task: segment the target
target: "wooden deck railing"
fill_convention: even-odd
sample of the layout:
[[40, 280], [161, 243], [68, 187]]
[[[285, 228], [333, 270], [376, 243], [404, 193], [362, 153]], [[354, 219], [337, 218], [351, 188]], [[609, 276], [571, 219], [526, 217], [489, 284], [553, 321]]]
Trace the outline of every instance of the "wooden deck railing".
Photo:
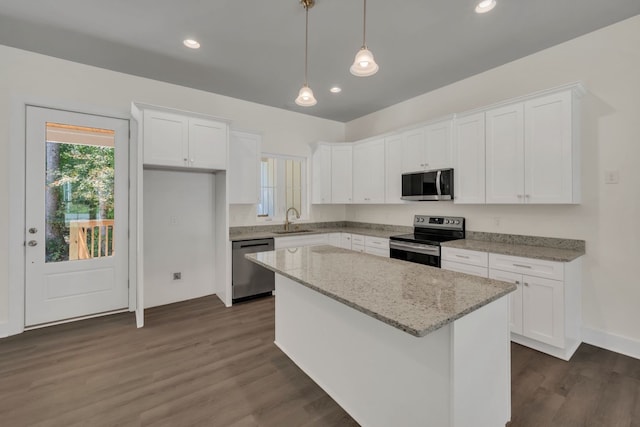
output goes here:
[[78, 220], [70, 221], [69, 260], [77, 260], [112, 256], [115, 248], [114, 243], [114, 219], [107, 220]]

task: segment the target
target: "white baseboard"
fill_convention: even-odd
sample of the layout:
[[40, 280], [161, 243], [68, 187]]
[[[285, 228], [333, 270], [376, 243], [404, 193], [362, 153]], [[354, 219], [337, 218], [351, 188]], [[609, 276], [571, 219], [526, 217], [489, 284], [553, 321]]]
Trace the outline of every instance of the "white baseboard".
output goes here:
[[582, 338], [583, 342], [608, 350], [626, 355], [640, 360], [640, 341], [606, 332], [600, 330], [583, 327], [582, 332]]

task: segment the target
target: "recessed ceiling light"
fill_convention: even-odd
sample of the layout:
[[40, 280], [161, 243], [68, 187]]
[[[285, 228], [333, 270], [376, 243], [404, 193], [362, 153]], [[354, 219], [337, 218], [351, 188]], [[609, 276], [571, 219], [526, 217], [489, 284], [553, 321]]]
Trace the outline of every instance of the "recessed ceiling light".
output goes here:
[[192, 49], [196, 49], [200, 48], [200, 44], [198, 41], [191, 39], [187, 39], [183, 41], [183, 44], [187, 47]]
[[481, 0], [477, 5], [475, 9], [476, 13], [480, 13], [479, 14], [488, 12], [492, 10], [496, 5], [496, 0]]
[[330, 92], [336, 94], [341, 92], [343, 90], [340, 87], [336, 86], [330, 88]]

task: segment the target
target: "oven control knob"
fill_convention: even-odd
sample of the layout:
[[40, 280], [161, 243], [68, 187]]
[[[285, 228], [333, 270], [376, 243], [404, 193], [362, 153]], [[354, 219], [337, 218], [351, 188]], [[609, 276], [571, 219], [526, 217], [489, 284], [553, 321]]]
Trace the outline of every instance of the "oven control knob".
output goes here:
[[459, 220], [455, 220], [455, 224], [460, 224], [460, 221]]

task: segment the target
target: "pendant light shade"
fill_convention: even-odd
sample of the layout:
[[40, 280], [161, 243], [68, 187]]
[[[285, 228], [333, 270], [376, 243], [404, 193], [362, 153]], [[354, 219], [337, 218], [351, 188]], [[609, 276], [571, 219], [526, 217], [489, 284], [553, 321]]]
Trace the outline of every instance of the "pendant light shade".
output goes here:
[[310, 87], [309, 88], [306, 83], [300, 90], [298, 96], [295, 101], [297, 105], [305, 107], [313, 106], [317, 104], [317, 100], [316, 100]]
[[306, 12], [305, 39], [305, 67], [304, 84], [300, 90], [298, 96], [295, 100], [295, 103], [300, 106], [307, 107], [313, 106], [317, 104], [317, 100], [315, 98], [311, 89], [308, 85], [307, 75], [308, 73], [308, 15], [309, 9], [315, 4], [315, 0], [300, 0]]
[[364, 0], [363, 27], [363, 43], [361, 48], [356, 54], [354, 62], [350, 68], [350, 72], [355, 76], [364, 77], [373, 75], [378, 71], [379, 67], [375, 61], [372, 52], [367, 48], [366, 41], [366, 0]]

